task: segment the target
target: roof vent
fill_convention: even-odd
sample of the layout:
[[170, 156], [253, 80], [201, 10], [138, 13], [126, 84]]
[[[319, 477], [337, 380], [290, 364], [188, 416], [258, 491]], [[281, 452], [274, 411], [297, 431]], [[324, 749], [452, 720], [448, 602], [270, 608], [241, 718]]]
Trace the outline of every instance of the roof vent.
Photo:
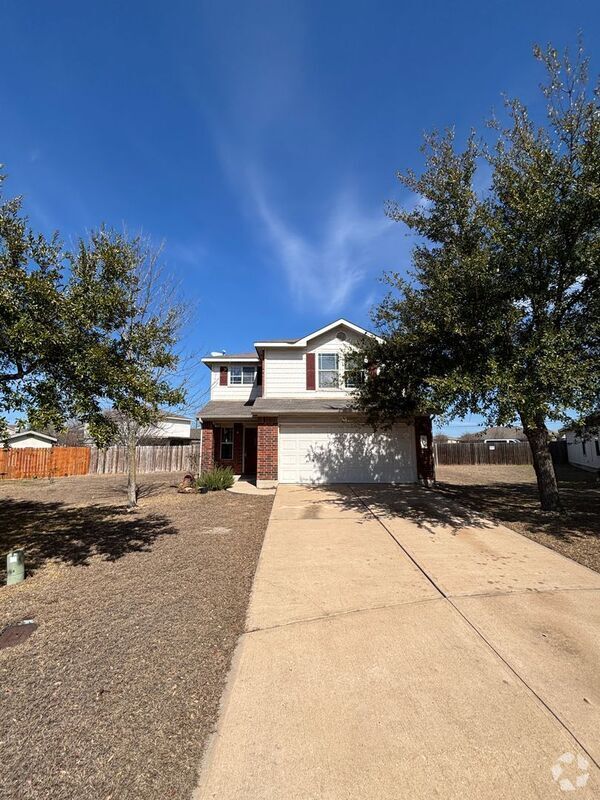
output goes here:
[[211, 357], [216, 358], [222, 356], [224, 356], [226, 353], [225, 349], [220, 351], [212, 351], [210, 354]]
[[337, 339], [341, 341], [345, 341], [347, 338], [347, 336], [345, 332], [343, 331], [339, 331], [337, 334]]

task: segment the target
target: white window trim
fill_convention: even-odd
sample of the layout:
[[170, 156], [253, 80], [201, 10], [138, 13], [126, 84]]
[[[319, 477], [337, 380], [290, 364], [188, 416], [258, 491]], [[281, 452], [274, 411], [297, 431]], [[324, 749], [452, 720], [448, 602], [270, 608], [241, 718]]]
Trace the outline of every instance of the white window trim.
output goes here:
[[[343, 391], [349, 389], [353, 390], [359, 388], [360, 385], [351, 385], [346, 382], [345, 375], [345, 368], [346, 360], [345, 355], [338, 353], [333, 353], [324, 351], [317, 353], [316, 377], [317, 389], [325, 391]], [[322, 372], [330, 373], [336, 370], [321, 369], [320, 364], [320, 356], [335, 356], [337, 360], [337, 371], [338, 378], [336, 385], [321, 385], [320, 376]]]
[[[253, 386], [256, 381], [257, 373], [257, 367], [253, 365], [233, 365], [228, 368], [228, 385], [237, 387], [248, 386]], [[240, 382], [233, 382], [232, 377], [232, 369], [238, 369], [241, 371]], [[249, 382], [244, 380], [244, 370], [252, 370], [252, 380]]]
[[[324, 352], [317, 353], [317, 385], [319, 389], [326, 390], [333, 390], [340, 389], [340, 358], [339, 353]], [[326, 385], [321, 385], [321, 373], [337, 373], [337, 382], [333, 385], [330, 384]], [[334, 357], [336, 360], [336, 365], [335, 369], [323, 369], [321, 366], [321, 357]]]
[[[233, 460], [234, 442], [234, 430], [233, 426], [222, 426], [219, 447], [220, 453], [219, 451], [220, 460], [227, 461]], [[223, 444], [231, 445], [231, 457], [227, 458], [223, 457]], [[231, 442], [224, 442], [223, 439], [224, 439], [223, 434], [225, 430], [231, 431]]]

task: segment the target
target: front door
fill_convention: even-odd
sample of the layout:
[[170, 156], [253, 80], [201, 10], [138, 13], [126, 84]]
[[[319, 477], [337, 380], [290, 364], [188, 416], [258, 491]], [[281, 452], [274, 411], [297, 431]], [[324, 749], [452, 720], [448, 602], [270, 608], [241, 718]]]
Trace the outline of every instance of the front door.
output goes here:
[[256, 475], [257, 471], [257, 428], [252, 428], [246, 427], [244, 431], [244, 474]]

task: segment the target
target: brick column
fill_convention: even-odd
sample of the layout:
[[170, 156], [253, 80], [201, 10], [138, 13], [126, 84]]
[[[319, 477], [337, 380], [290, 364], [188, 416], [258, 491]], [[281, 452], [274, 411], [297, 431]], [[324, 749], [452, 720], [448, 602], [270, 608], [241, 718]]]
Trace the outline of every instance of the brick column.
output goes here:
[[234, 423], [233, 442], [233, 462], [232, 466], [234, 474], [241, 475], [243, 471], [243, 423]]
[[212, 422], [204, 422], [202, 425], [202, 436], [201, 459], [201, 472], [204, 472], [212, 470], [214, 466], [214, 428]]
[[278, 418], [258, 418], [257, 443], [257, 488], [270, 488], [276, 486], [278, 481]]

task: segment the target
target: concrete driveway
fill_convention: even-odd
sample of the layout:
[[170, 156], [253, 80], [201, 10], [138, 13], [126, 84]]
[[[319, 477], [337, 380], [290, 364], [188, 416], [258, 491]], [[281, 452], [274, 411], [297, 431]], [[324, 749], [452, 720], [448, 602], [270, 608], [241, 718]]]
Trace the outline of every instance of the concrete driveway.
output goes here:
[[253, 588], [246, 631], [238, 646], [223, 702], [218, 728], [204, 759], [195, 800], [378, 800], [416, 798], [511, 800], [600, 797], [600, 575], [446, 500], [434, 492], [412, 487], [345, 486], [320, 488], [281, 485], [277, 492]]

